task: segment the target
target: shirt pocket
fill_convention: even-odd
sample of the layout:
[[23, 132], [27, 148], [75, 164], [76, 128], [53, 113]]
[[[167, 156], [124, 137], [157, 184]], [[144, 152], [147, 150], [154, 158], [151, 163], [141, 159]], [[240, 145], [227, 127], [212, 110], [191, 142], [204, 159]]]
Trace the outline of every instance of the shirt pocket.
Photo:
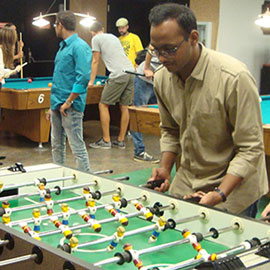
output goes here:
[[192, 136], [195, 141], [200, 141], [205, 144], [212, 146], [218, 142], [220, 142], [222, 139], [223, 134], [222, 130], [224, 129], [224, 133], [226, 133], [224, 125], [224, 121], [220, 115], [221, 113], [220, 111], [210, 112], [204, 112], [199, 111], [195, 112], [192, 118], [191, 124]]

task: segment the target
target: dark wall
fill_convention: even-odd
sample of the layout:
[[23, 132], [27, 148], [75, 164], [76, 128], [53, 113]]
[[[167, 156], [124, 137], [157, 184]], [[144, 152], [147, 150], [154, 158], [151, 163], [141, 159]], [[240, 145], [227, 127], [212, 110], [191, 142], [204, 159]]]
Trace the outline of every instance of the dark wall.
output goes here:
[[144, 47], [148, 46], [150, 39], [150, 29], [148, 20], [148, 16], [151, 8], [160, 3], [172, 2], [187, 5], [189, 6], [191, 0], [127, 0], [108, 0], [109, 10], [108, 8], [107, 27], [107, 32], [115, 34], [117, 37], [119, 34], [115, 24], [118, 18], [123, 17], [127, 18], [129, 21], [129, 31], [137, 34], [141, 39]]
[[[25, 59], [29, 64], [24, 69], [24, 76], [48, 76], [52, 75], [53, 69], [53, 60], [58, 49], [58, 45], [60, 40], [56, 38], [54, 30], [52, 26], [55, 20], [55, 15], [47, 18], [51, 23], [50, 29], [41, 29], [32, 25], [32, 21], [33, 17], [37, 17], [40, 13], [45, 14], [48, 10], [53, 1], [43, 0], [0, 0], [0, 20], [3, 22], [13, 22], [17, 27], [17, 33], [22, 32], [24, 44], [24, 50]], [[49, 13], [54, 13], [59, 11], [59, 4], [63, 4], [63, 0], [56, 0], [55, 3], [49, 11]], [[30, 53], [32, 55], [33, 59], [28, 58]]]

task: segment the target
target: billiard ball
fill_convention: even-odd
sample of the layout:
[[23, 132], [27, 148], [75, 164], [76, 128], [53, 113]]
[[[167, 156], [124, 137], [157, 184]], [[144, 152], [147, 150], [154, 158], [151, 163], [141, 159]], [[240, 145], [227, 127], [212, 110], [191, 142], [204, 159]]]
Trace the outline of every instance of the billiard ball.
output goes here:
[[96, 84], [97, 85], [101, 85], [101, 81], [97, 81]]
[[33, 81], [32, 78], [28, 78], [27, 82], [28, 80], [28, 83], [31, 83]]
[[50, 83], [52, 82], [48, 83], [48, 87], [52, 87], [52, 83]]

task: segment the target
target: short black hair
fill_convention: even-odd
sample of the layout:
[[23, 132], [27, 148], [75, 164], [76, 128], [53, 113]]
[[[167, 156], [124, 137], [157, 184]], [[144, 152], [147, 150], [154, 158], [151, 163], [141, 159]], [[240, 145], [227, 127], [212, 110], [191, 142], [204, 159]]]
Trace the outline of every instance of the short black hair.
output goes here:
[[69, 11], [59, 11], [61, 12], [57, 13], [56, 19], [56, 23], [61, 23], [64, 27], [66, 30], [71, 31], [75, 31], [76, 27], [76, 18], [73, 12]]
[[149, 16], [149, 21], [151, 26], [156, 26], [162, 23], [167, 20], [175, 19], [180, 27], [184, 30], [185, 34], [186, 32], [185, 38], [189, 38], [188, 37], [192, 30], [197, 30], [197, 21], [195, 16], [192, 10], [186, 6], [174, 3], [167, 3], [165, 4], [161, 4], [156, 6], [151, 9]]
[[96, 21], [89, 27], [89, 31], [95, 32], [95, 33], [99, 32], [103, 30], [103, 26], [99, 21]]

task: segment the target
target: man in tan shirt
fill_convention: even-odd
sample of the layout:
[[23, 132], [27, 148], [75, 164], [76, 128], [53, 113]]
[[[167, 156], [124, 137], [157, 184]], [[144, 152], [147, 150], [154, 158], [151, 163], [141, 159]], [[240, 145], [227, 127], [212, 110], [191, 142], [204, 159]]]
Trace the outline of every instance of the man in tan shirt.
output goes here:
[[[242, 213], [252, 217], [257, 213], [256, 203], [258, 199], [268, 191], [263, 141], [263, 133], [259, 97], [255, 82], [245, 65], [230, 56], [207, 49], [200, 43], [195, 16], [189, 8], [176, 4], [165, 4], [154, 7], [151, 11], [149, 17], [151, 28], [151, 43], [154, 48], [153, 53], [157, 55], [164, 67], [155, 74], [154, 86], [159, 106], [161, 121], [161, 148], [162, 156], [160, 168], [154, 168], [150, 180], [166, 179], [158, 190], [164, 192], [168, 190], [171, 195], [182, 198], [199, 197], [199, 203], [211, 206], [216, 206], [234, 213]], [[170, 173], [176, 158], [179, 158], [179, 167], [173, 180], [170, 185]]]

